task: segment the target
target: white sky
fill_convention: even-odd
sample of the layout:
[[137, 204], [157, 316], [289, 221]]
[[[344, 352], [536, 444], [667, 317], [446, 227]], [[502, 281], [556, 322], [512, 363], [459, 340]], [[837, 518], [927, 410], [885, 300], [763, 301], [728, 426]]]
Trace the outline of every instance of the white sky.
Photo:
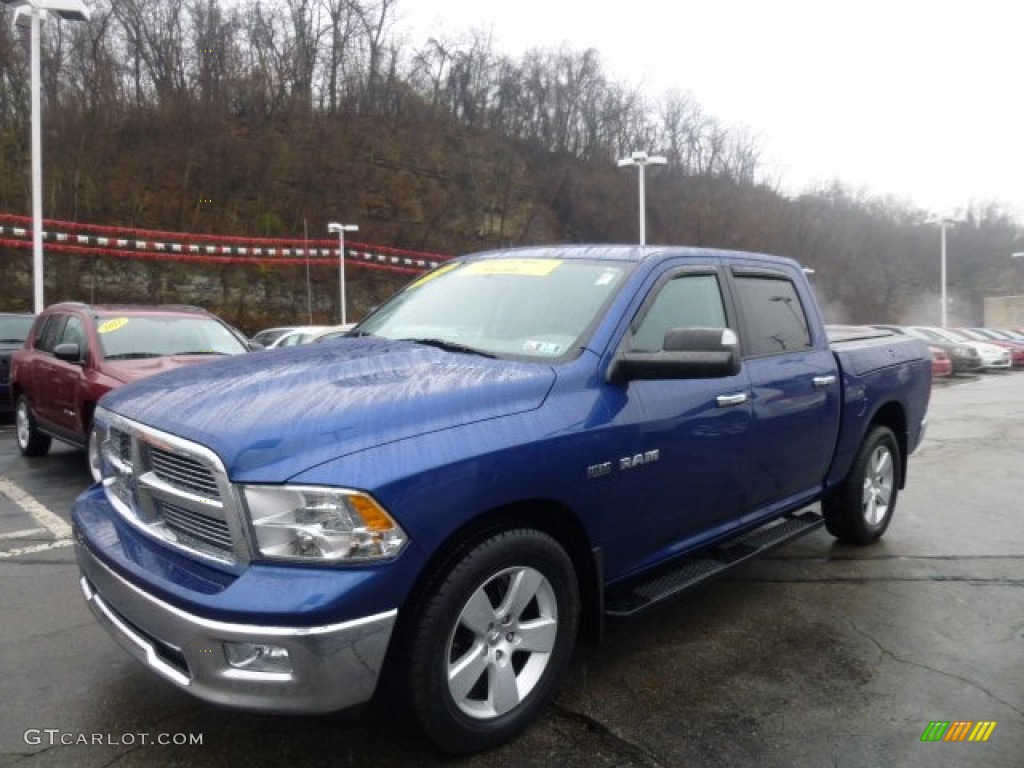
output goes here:
[[953, 215], [976, 203], [997, 202], [1024, 222], [1024, 3], [1016, 0], [670, 0], [400, 0], [398, 30], [414, 46], [434, 35], [451, 41], [475, 29], [491, 33], [495, 51], [517, 57], [531, 47], [599, 50], [607, 78], [642, 88], [655, 101], [673, 89], [691, 93], [706, 111], [729, 127], [745, 129], [758, 138], [764, 166], [788, 194], [833, 178], [874, 195], [892, 195], [937, 214]]

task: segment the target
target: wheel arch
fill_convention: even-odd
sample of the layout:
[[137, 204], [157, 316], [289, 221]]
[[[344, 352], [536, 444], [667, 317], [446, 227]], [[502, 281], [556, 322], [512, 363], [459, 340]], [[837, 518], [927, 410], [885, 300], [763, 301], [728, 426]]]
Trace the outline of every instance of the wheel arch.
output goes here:
[[600, 550], [592, 547], [589, 536], [576, 513], [562, 503], [550, 499], [535, 498], [518, 501], [492, 509], [478, 515], [451, 533], [427, 562], [399, 612], [399, 622], [409, 617], [410, 609], [418, 603], [425, 591], [430, 589], [436, 578], [481, 541], [501, 531], [517, 528], [529, 528], [538, 530], [552, 537], [567, 552], [576, 573], [580, 597], [580, 616], [579, 639], [588, 642], [600, 642], [603, 624], [603, 579]]
[[879, 408], [870, 422], [868, 431], [875, 426], [884, 426], [892, 431], [896, 439], [900, 455], [900, 464], [899, 487], [902, 491], [905, 485], [907, 475], [908, 453], [908, 434], [906, 412], [902, 405], [895, 401], [890, 401]]

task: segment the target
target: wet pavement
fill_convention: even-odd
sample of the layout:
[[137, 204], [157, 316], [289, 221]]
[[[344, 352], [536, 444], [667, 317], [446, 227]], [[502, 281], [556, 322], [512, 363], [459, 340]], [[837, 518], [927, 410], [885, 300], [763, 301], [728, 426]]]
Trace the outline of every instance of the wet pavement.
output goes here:
[[[71, 766], [273, 765], [530, 767], [847, 766], [1022, 766], [1024, 741], [1024, 373], [989, 375], [934, 390], [927, 441], [911, 460], [909, 480], [886, 538], [869, 548], [842, 547], [822, 529], [633, 623], [612, 625], [601, 647], [580, 647], [550, 707], [533, 727], [514, 742], [488, 753], [456, 761], [438, 755], [399, 711], [382, 701], [339, 715], [298, 718], [238, 713], [198, 702], [154, 676], [127, 655], [96, 625], [82, 599], [66, 528], [69, 502], [89, 481], [83, 453], [56, 445], [49, 458], [27, 461], [17, 454], [10, 423], [0, 423], [0, 733], [0, 766]], [[931, 722], [993, 723], [987, 741], [921, 741]]]

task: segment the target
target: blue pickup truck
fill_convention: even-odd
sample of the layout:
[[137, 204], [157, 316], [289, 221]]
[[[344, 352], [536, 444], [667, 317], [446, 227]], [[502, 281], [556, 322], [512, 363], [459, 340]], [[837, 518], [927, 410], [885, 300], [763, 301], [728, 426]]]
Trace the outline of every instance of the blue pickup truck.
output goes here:
[[165, 679], [205, 700], [250, 710], [323, 713], [364, 702], [380, 687], [395, 692], [430, 738], [447, 751], [464, 754], [499, 744], [529, 724], [554, 687], [578, 639], [597, 641], [606, 620], [634, 616], [771, 548], [822, 526], [843, 543], [868, 545], [884, 534], [926, 423], [932, 361], [925, 343], [876, 331], [830, 343], [805, 274], [793, 260], [749, 253], [676, 247], [563, 246], [496, 251], [453, 260], [408, 285], [341, 340], [215, 362], [147, 379], [109, 394], [97, 409], [103, 480], [77, 498], [72, 512], [83, 595], [98, 619], [124, 647]]

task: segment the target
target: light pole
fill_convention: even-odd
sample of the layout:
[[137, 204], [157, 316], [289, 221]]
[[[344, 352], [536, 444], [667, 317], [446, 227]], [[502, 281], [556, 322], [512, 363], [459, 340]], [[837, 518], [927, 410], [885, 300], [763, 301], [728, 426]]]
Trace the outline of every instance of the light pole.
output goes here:
[[41, 87], [40, 64], [41, 22], [50, 11], [65, 20], [87, 21], [90, 15], [82, 0], [0, 0], [3, 4], [15, 6], [14, 27], [26, 26], [23, 18], [27, 15], [30, 34], [31, 148], [32, 202], [33, 236], [33, 299], [34, 312], [39, 315], [44, 309], [44, 281], [42, 235], [42, 157], [41, 134]]
[[941, 294], [940, 327], [945, 328], [947, 325], [947, 259], [946, 236], [946, 229], [947, 225], [957, 223], [953, 220], [948, 218], [941, 218], [939, 221], [941, 233]]
[[619, 167], [634, 165], [638, 168], [639, 188], [639, 239], [640, 245], [646, 245], [645, 204], [645, 166], [650, 165], [663, 165], [667, 163], [667, 159], [662, 156], [650, 156], [644, 151], [634, 151], [630, 157], [620, 159], [617, 163]]
[[341, 324], [343, 325], [347, 324], [346, 298], [345, 283], [345, 263], [344, 244], [345, 232], [353, 232], [358, 231], [358, 225], [350, 224], [343, 224], [336, 222], [331, 222], [327, 224], [329, 233], [337, 233], [339, 237], [339, 288]]

